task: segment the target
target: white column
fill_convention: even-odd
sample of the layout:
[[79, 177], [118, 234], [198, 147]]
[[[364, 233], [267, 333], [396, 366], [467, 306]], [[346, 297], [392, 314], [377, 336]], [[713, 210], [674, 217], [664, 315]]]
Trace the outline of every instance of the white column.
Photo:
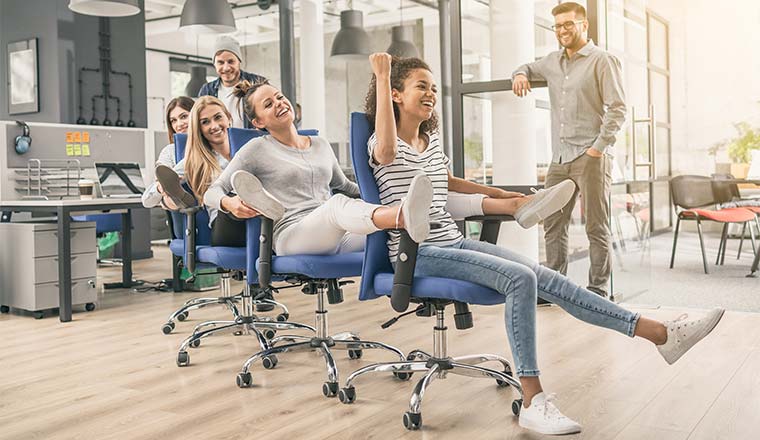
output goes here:
[[322, 135], [326, 136], [325, 78], [323, 4], [322, 0], [300, 0], [300, 52], [299, 56], [300, 80], [299, 101], [302, 108], [302, 120], [301, 127], [309, 129], [318, 129]]
[[[536, 140], [535, 101], [532, 97], [518, 99], [511, 91], [493, 94], [491, 111], [493, 152], [493, 176], [494, 184], [511, 184], [528, 185], [536, 183]], [[490, 4], [491, 76], [494, 79], [509, 78], [512, 72], [517, 66], [535, 60], [534, 15], [534, 2], [522, 0], [501, 0]], [[538, 256], [538, 228], [532, 228], [526, 231], [513, 222], [503, 224], [500, 232], [499, 244], [537, 260]]]

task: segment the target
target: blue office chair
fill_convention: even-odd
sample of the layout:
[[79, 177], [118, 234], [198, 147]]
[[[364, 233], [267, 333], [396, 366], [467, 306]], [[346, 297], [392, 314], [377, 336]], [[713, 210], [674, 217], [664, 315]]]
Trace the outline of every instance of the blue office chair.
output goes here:
[[[325, 397], [334, 397], [339, 389], [338, 371], [331, 349], [347, 349], [349, 358], [357, 359], [363, 356], [363, 349], [382, 349], [390, 351], [401, 360], [405, 360], [405, 356], [399, 349], [383, 343], [361, 340], [357, 334], [350, 332], [343, 332], [330, 336], [328, 329], [326, 303], [337, 304], [343, 301], [342, 286], [353, 281], [340, 281], [341, 278], [358, 276], [361, 272], [363, 253], [359, 252], [331, 255], [302, 255], [280, 256], [274, 255], [272, 246], [273, 228], [273, 220], [263, 217], [258, 217], [247, 221], [247, 237], [249, 257], [248, 273], [258, 270], [260, 287], [262, 294], [271, 289], [272, 276], [278, 276], [297, 286], [302, 286], [302, 292], [308, 295], [316, 295], [315, 326], [317, 335], [310, 337], [285, 335], [276, 337], [270, 341], [272, 346], [252, 355], [244, 364], [236, 379], [237, 385], [242, 388], [251, 386], [253, 380], [250, 371], [252, 364], [260, 359], [265, 370], [273, 368], [278, 364], [278, 354], [289, 352], [318, 350], [322, 353], [327, 369], [327, 381], [323, 383], [322, 392]], [[410, 376], [405, 372], [393, 372], [398, 379], [405, 380]], [[289, 342], [281, 345], [274, 345], [280, 342]]]
[[[219, 247], [209, 249], [211, 232], [208, 226], [208, 213], [201, 207], [194, 207], [182, 213], [176, 212], [171, 213], [175, 224], [179, 223], [184, 231], [184, 237], [171, 240], [169, 247], [173, 255], [173, 277], [179, 285], [179, 273], [184, 265], [192, 274], [196, 274], [197, 269], [220, 268], [229, 269], [221, 271], [221, 296], [194, 298], [185, 302], [182, 306], [171, 314], [162, 328], [164, 334], [170, 334], [175, 327], [175, 321], [183, 321], [188, 318], [190, 310], [201, 308], [213, 304], [225, 305], [233, 313], [233, 320], [237, 320], [240, 314], [236, 304], [240, 302], [244, 293], [233, 295], [230, 286], [232, 271], [245, 271], [245, 248], [229, 248], [219, 251]], [[252, 130], [232, 129], [231, 138], [231, 157], [250, 139], [257, 136], [260, 132]], [[282, 310], [276, 319], [286, 322], [290, 315], [287, 307], [270, 297], [254, 302], [259, 312], [269, 311], [276, 307]], [[175, 159], [177, 163], [184, 158], [187, 140], [187, 134], [175, 134]], [[211, 325], [212, 321], [198, 325], [192, 334], [196, 335], [206, 326]], [[270, 330], [265, 332], [266, 336], [273, 336], [274, 332]], [[193, 339], [192, 344], [200, 344], [200, 338]], [[249, 279], [257, 279], [257, 274], [253, 272]], [[235, 254], [231, 260], [225, 256]], [[219, 321], [213, 321], [217, 326]]]
[[[316, 332], [313, 327], [298, 323], [288, 322], [289, 313], [284, 305], [269, 298], [253, 298], [251, 283], [259, 278], [254, 266], [249, 272], [248, 256], [252, 253], [245, 247], [210, 246], [211, 231], [208, 227], [208, 215], [206, 210], [201, 207], [194, 207], [182, 211], [185, 215], [186, 227], [186, 236], [184, 240], [184, 255], [185, 265], [192, 274], [200, 267], [219, 268], [222, 278], [222, 296], [217, 298], [206, 298], [196, 299], [196, 305], [200, 302], [226, 304], [233, 312], [234, 320], [218, 321], [207, 321], [197, 325], [192, 333], [180, 345], [177, 356], [177, 366], [188, 366], [190, 362], [188, 347], [198, 347], [203, 339], [218, 332], [233, 330], [238, 334], [252, 334], [256, 336], [262, 350], [270, 347], [267, 339], [273, 338], [277, 330], [286, 330], [301, 329]], [[274, 319], [256, 317], [253, 312], [258, 303], [281, 307], [283, 311]], [[239, 295], [230, 295], [230, 279], [234, 276], [245, 281], [243, 292]], [[238, 133], [233, 144], [231, 138], [231, 157], [235, 154], [245, 142], [256, 135], [255, 133], [246, 140], [246, 133]], [[175, 135], [175, 145], [177, 154], [183, 154], [187, 136]], [[238, 299], [241, 304], [241, 312], [237, 306]], [[253, 290], [259, 292], [258, 287], [254, 284]]]
[[[522, 391], [519, 382], [512, 377], [512, 370], [508, 361], [501, 356], [486, 354], [452, 357], [447, 353], [445, 315], [446, 307], [453, 304], [456, 310], [454, 317], [457, 329], [465, 329], [473, 326], [468, 304], [494, 305], [504, 303], [504, 297], [496, 292], [479, 285], [459, 280], [433, 277], [418, 277], [414, 275], [418, 245], [403, 230], [395, 272], [389, 260], [386, 231], [379, 231], [368, 236], [363, 265], [359, 300], [368, 300], [390, 296], [393, 309], [403, 315], [414, 313], [418, 316], [435, 316], [433, 353], [429, 354], [421, 350], [413, 350], [405, 361], [380, 363], [369, 365], [354, 372], [347, 379], [345, 387], [340, 390], [338, 397], [345, 404], [353, 403], [357, 397], [354, 382], [361, 374], [378, 371], [407, 372], [425, 372], [413, 390], [410, 403], [410, 410], [403, 415], [404, 426], [411, 430], [418, 429], [422, 426], [421, 409], [423, 394], [433, 379], [445, 378], [447, 374], [491, 378], [501, 387], [511, 385], [520, 393], [521, 397], [513, 401], [512, 410], [517, 415], [522, 404]], [[378, 188], [369, 164], [367, 142], [370, 136], [370, 126], [364, 113], [352, 113], [350, 124], [351, 155], [362, 198], [369, 203], [380, 203]], [[499, 371], [478, 365], [490, 361], [499, 363]], [[419, 305], [413, 310], [406, 312], [410, 301]], [[489, 215], [491, 224], [498, 218]], [[396, 321], [391, 320], [386, 326]]]

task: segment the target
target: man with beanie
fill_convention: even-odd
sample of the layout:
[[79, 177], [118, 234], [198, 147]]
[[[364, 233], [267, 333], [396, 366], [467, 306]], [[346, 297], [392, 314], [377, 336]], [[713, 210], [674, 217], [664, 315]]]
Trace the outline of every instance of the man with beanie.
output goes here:
[[233, 95], [234, 87], [243, 80], [253, 83], [266, 79], [259, 75], [242, 71], [240, 67], [242, 59], [240, 45], [236, 40], [228, 36], [221, 36], [215, 42], [212, 62], [219, 77], [215, 80], [203, 85], [198, 96], [214, 96], [219, 98], [225, 105], [232, 115], [232, 127], [243, 128], [253, 128], [250, 122], [245, 118], [240, 100]]

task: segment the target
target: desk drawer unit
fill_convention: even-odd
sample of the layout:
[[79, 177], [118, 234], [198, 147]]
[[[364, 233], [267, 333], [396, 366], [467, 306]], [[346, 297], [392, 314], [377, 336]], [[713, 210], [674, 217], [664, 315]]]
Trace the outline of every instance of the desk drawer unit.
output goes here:
[[[56, 224], [46, 223], [1, 223], [0, 228], [0, 303], [5, 306], [32, 311], [37, 311], [59, 307], [58, 262], [58, 241]], [[95, 222], [71, 223], [71, 243], [72, 305], [93, 303], [97, 300], [96, 249]]]

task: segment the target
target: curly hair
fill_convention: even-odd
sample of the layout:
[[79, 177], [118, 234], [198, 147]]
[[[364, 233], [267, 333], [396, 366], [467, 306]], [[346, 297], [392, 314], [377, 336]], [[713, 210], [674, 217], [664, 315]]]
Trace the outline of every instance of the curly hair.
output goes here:
[[[391, 88], [400, 91], [404, 91], [404, 82], [415, 69], [423, 69], [432, 73], [431, 69], [425, 61], [415, 57], [405, 58], [393, 57], [391, 63], [391, 69], [390, 80]], [[365, 98], [365, 106], [364, 110], [373, 132], [375, 127], [377, 103], [377, 79], [373, 73], [369, 86], [369, 90]], [[421, 124], [419, 130], [420, 135], [427, 136], [427, 134], [437, 132], [439, 125], [437, 114], [433, 112], [430, 118]], [[400, 116], [397, 104], [393, 102], [393, 106], [394, 118], [397, 124]]]

